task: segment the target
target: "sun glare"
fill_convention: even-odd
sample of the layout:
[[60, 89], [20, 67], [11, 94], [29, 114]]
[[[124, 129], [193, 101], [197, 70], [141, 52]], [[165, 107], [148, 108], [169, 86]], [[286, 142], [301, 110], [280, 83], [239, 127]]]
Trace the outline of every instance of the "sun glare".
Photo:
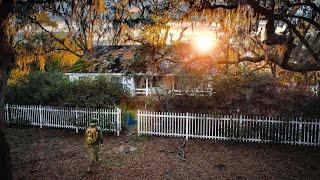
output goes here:
[[197, 51], [197, 52], [202, 53], [208, 53], [213, 49], [215, 42], [215, 38], [209, 35], [202, 35], [200, 36], [194, 40], [194, 45]]

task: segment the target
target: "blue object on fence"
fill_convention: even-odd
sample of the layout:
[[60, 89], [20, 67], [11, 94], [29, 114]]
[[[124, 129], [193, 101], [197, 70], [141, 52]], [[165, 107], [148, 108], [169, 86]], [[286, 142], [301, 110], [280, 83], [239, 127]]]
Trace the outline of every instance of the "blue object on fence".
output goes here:
[[136, 124], [136, 120], [134, 115], [132, 114], [134, 113], [126, 112], [125, 114], [125, 118], [128, 126], [131, 126]]

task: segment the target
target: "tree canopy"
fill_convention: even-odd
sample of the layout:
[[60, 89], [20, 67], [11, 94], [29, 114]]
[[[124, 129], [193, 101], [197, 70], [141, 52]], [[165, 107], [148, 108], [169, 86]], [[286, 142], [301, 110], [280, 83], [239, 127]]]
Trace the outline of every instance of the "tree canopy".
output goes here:
[[[189, 1], [191, 12], [206, 13], [212, 16], [217, 12], [225, 13], [225, 17], [219, 20], [226, 32], [231, 32], [232, 37], [237, 36], [239, 45], [236, 49], [240, 55], [237, 59], [238, 62], [245, 61], [257, 62], [264, 61], [270, 61], [284, 69], [301, 72], [319, 70], [320, 66], [319, 56], [320, 20], [320, 14], [319, 1], [278, 1], [274, 0], [264, 1], [242, 0], [244, 1]], [[266, 23], [265, 28], [265, 33], [263, 41], [258, 41], [257, 32], [259, 32], [258, 25], [263, 19]], [[284, 31], [280, 32], [275, 31], [280, 27], [284, 27]], [[249, 50], [251, 56], [246, 56]], [[245, 41], [245, 45], [240, 43]], [[238, 48], [241, 48], [240, 53]]]
[[[196, 23], [207, 24], [216, 24], [218, 28], [218, 48], [215, 52], [220, 55], [214, 60], [221, 64], [235, 64], [248, 61], [254, 63], [263, 61], [274, 64], [283, 69], [291, 71], [300, 72], [316, 71], [320, 70], [319, 48], [320, 28], [320, 6], [320, 2], [307, 0], [303, 1], [251, 0], [243, 0], [239, 1], [227, 0], [183, 0], [179, 1], [162, 1], [162, 9], [166, 12], [160, 15], [169, 21], [166, 22], [192, 22], [197, 19]], [[162, 33], [163, 38], [168, 38], [167, 33]], [[165, 27], [159, 27], [166, 31]]]
[[[18, 1], [14, 3], [13, 10], [9, 15], [9, 21], [7, 27], [11, 27], [7, 32], [8, 38], [15, 47], [24, 42], [24, 46], [32, 48], [28, 51], [36, 52], [38, 60], [43, 61], [42, 54], [49, 54], [70, 59], [77, 59], [91, 54], [94, 47], [103, 44], [113, 45], [132, 44], [138, 44], [143, 45], [142, 52], [150, 63], [158, 64], [164, 60], [178, 61], [166, 55], [172, 50], [165, 45], [172, 38], [169, 33], [172, 28], [170, 22], [178, 23], [187, 22], [197, 23], [210, 25], [215, 24], [219, 35], [217, 41], [219, 49], [215, 49], [215, 53], [220, 54], [213, 60], [220, 64], [235, 64], [247, 61], [252, 62], [268, 62], [286, 70], [300, 72], [316, 71], [320, 70], [319, 45], [320, 34], [319, 9], [319, 1], [303, 0], [305, 1], [247, 0], [236, 1], [230, 0], [178, 0], [172, 1], [130, 0], [86, 0], [76, 1], [70, 0], [48, 1], [35, 0], [29, 1]], [[24, 41], [15, 41], [18, 32], [24, 35]], [[24, 56], [22, 62], [27, 62], [32, 58], [23, 53]], [[41, 39], [42, 44], [36, 44], [34, 39]], [[26, 45], [26, 40], [30, 40], [34, 45]], [[183, 32], [187, 29], [183, 29], [180, 36], [183, 37]], [[180, 42], [180, 38], [174, 43]]]

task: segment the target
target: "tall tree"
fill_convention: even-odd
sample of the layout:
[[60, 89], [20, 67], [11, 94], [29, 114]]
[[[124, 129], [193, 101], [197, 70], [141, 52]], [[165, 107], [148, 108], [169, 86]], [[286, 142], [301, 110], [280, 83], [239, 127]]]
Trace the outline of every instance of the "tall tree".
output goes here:
[[[101, 10], [104, 6], [104, 0], [71, 1], [63, 0], [45, 0], [47, 1], [39, 0], [0, 0], [0, 78], [0, 82], [1, 86], [0, 91], [0, 168], [0, 175], [1, 179], [12, 179], [12, 175], [10, 157], [10, 149], [5, 137], [4, 118], [4, 92], [6, 88], [9, 74], [11, 69], [14, 65], [16, 63], [19, 51], [21, 50], [25, 53], [29, 53], [23, 48], [17, 49], [14, 44], [18, 44], [21, 42], [16, 42], [16, 36], [19, 30], [27, 28], [37, 31], [41, 29], [59, 45], [47, 48], [42, 44], [38, 47], [31, 47], [32, 51], [37, 50], [32, 54], [41, 59], [43, 55], [48, 52], [65, 51], [72, 53], [77, 56], [83, 56], [79, 53], [83, 53], [89, 52], [92, 47], [92, 42], [93, 37], [92, 33], [95, 25], [95, 19], [97, 15], [92, 12], [103, 12]], [[89, 7], [89, 9], [84, 9], [88, 15], [88, 20], [93, 21], [90, 27], [85, 29], [84, 35], [88, 37], [87, 39], [81, 39], [86, 45], [83, 51], [73, 48], [73, 44], [64, 36], [59, 36], [52, 31], [50, 31], [46, 28], [50, 22], [50, 18], [59, 15], [60, 12], [58, 8], [65, 6], [67, 2], [72, 4], [71, 11], [82, 7], [76, 5], [79, 2], [83, 2], [82, 6]], [[37, 25], [37, 29], [34, 29], [33, 25]], [[13, 33], [11, 27], [16, 28]]]
[[1, 84], [0, 93], [0, 162], [0, 177], [7, 179], [12, 179], [11, 163], [10, 156], [10, 151], [9, 146], [6, 140], [4, 129], [4, 90], [6, 89], [7, 81], [10, 69], [10, 68], [15, 61], [15, 56], [13, 48], [10, 46], [6, 32], [8, 25], [8, 20], [9, 14], [13, 11], [14, 5], [14, 0], [7, 1], [1, 0], [0, 3], [0, 56], [0, 86]]
[[[107, 26], [106, 28], [107, 20], [107, 11], [105, 1], [101, 0], [92, 0], [94, 1], [82, 0], [77, 1], [69, 0], [64, 0], [64, 1], [57, 3], [49, 8], [47, 12], [60, 23], [63, 28], [60, 29], [61, 32], [60, 34], [54, 33], [43, 26], [41, 22], [36, 17], [32, 18], [34, 23], [38, 24], [41, 28], [43, 30], [50, 34], [51, 37], [58, 42], [62, 42], [62, 44], [68, 41], [74, 45], [75, 49], [70, 50], [66, 49], [75, 55], [79, 57], [91, 54], [94, 46], [99, 44], [100, 38], [106, 34]], [[64, 33], [62, 36], [61, 33]]]
[[[188, 7], [185, 14], [182, 16], [184, 20], [196, 15], [201, 16], [211, 17], [210, 20], [214, 19], [222, 27], [225, 34], [229, 34], [232, 36], [226, 36], [227, 39], [232, 39], [236, 47], [227, 49], [233, 51], [238, 55], [236, 60], [224, 59], [226, 63], [237, 63], [246, 61], [255, 62], [267, 61], [273, 63], [282, 68], [287, 70], [299, 72], [316, 71], [320, 70], [320, 40], [320, 12], [319, 1], [304, 0], [300, 1], [254, 0], [246, 0], [236, 1], [232, 0], [218, 1], [207, 0], [195, 1], [191, 1], [187, 0]], [[263, 37], [263, 41], [260, 40], [260, 36], [257, 36], [259, 23], [265, 22]]]

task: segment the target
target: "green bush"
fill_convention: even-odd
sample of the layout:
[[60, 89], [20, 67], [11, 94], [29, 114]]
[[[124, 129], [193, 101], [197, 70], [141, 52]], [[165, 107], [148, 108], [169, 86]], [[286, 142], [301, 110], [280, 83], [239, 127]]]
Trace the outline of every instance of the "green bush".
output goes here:
[[34, 104], [32, 105], [41, 104], [45, 105], [50, 104], [63, 96], [64, 91], [63, 87], [67, 86], [69, 82], [67, 78], [62, 73], [58, 72], [44, 72], [37, 71], [30, 73], [28, 77], [21, 79], [18, 83], [8, 86], [5, 97], [7, 102], [11, 104]]
[[69, 84], [71, 85], [65, 90], [63, 101], [65, 103], [71, 104], [73, 106], [81, 107], [104, 108], [110, 107], [115, 105], [119, 105], [121, 101], [127, 98], [128, 96], [126, 91], [119, 82], [105, 78], [106, 77], [100, 77], [94, 80], [87, 79], [78, 81]]
[[[213, 75], [211, 79], [207, 80], [203, 78], [190, 78], [185, 81], [185, 86], [180, 85], [181, 89], [186, 89], [190, 92], [186, 92], [179, 96], [172, 96], [168, 95], [160, 99], [160, 110], [179, 112], [214, 113], [212, 114], [238, 114], [274, 116], [320, 116], [320, 101], [318, 96], [308, 91], [284, 84], [269, 74], [265, 73], [249, 72], [240, 70], [236, 72], [223, 71]], [[201, 82], [204, 84], [211, 84], [211, 93], [201, 94], [191, 94], [189, 89], [202, 87]]]
[[72, 67], [70, 71], [71, 72], [81, 72], [88, 67], [88, 63], [86, 63], [86, 61], [82, 59], [81, 59], [77, 61]]
[[17, 83], [8, 86], [8, 88], [5, 94], [6, 102], [10, 104], [39, 105], [71, 106], [74, 107], [101, 108], [106, 108], [119, 105], [122, 100], [127, 98], [127, 94], [120, 83], [102, 77], [93, 80], [89, 79], [71, 82], [68, 79], [63, 73], [54, 71], [52, 72], [46, 72], [34, 71], [36, 72], [31, 72], [29, 76], [21, 80]]

